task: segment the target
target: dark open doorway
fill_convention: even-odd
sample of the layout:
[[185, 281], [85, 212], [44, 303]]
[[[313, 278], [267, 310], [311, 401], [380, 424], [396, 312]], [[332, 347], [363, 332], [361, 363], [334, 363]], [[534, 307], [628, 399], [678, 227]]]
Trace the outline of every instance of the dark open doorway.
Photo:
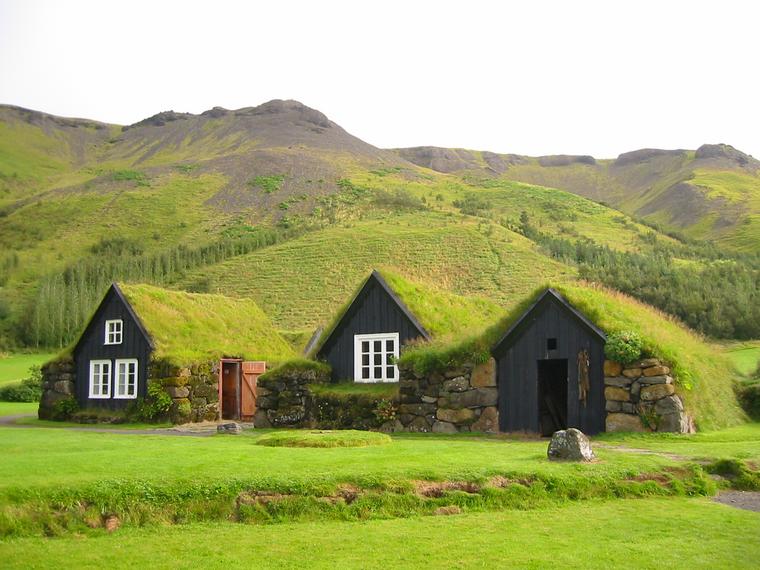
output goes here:
[[236, 361], [222, 360], [221, 365], [220, 393], [221, 411], [221, 415], [222, 419], [239, 420], [240, 416], [241, 403], [240, 399], [241, 393], [241, 381], [242, 361]]
[[568, 401], [567, 397], [568, 387], [568, 360], [564, 359], [538, 360], [538, 402], [539, 426], [542, 436], [550, 436], [556, 431], [567, 428], [567, 417]]

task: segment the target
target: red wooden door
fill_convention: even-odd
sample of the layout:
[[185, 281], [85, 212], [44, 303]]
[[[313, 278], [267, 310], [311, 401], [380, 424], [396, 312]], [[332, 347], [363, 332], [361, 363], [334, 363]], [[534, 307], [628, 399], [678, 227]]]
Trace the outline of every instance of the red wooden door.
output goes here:
[[242, 421], [251, 421], [256, 411], [256, 387], [258, 377], [265, 372], [265, 362], [259, 361], [242, 362], [241, 395], [241, 408], [240, 413]]

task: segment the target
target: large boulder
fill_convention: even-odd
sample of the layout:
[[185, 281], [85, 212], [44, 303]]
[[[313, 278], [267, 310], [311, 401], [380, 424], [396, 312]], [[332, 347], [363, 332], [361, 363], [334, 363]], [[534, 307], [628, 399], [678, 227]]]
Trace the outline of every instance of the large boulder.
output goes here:
[[495, 407], [485, 407], [477, 421], [472, 424], [471, 430], [475, 432], [479, 432], [494, 433], [499, 431], [499, 422], [498, 409]]
[[605, 360], [603, 365], [604, 377], [615, 377], [620, 375], [623, 369], [623, 365], [618, 362], [610, 360]]
[[475, 417], [475, 411], [468, 408], [453, 409], [445, 408], [439, 408], [436, 413], [437, 419], [443, 422], [455, 423], [462, 423], [472, 421]]
[[640, 395], [640, 400], [651, 401], [655, 401], [670, 395], [674, 394], [675, 390], [674, 386], [671, 384], [654, 384], [650, 385], [645, 385], [641, 388]]
[[497, 386], [495, 368], [495, 360], [491, 357], [487, 362], [476, 366], [473, 370], [470, 382], [472, 386], [477, 388], [482, 387], [492, 387]]
[[589, 439], [579, 430], [574, 428], [570, 428], [566, 430], [561, 430], [554, 433], [548, 447], [547, 455], [550, 460], [585, 461], [591, 461], [595, 457], [593, 453]]
[[607, 386], [604, 391], [605, 399], [609, 401], [630, 401], [630, 392], [624, 388], [609, 386]]
[[608, 413], [606, 419], [606, 432], [644, 432], [645, 428], [641, 419], [638, 415], [636, 415], [625, 413]]
[[468, 380], [465, 376], [460, 376], [455, 378], [444, 381], [442, 389], [447, 392], [463, 392], [470, 389], [470, 384]]

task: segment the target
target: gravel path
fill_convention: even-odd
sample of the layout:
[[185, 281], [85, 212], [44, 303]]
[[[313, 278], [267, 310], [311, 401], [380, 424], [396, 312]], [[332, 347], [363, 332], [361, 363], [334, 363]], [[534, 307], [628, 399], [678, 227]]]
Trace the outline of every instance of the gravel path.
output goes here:
[[718, 494], [713, 500], [719, 503], [727, 505], [736, 508], [760, 513], [760, 492], [742, 491], [726, 491]]
[[[0, 416], [0, 427], [42, 429], [61, 429], [73, 431], [104, 433], [132, 435], [160, 435], [205, 437], [217, 434], [217, 422], [206, 422], [194, 424], [187, 424], [166, 428], [127, 429], [96, 427], [61, 426], [57, 427], [22, 424], [16, 423], [18, 419], [35, 417], [35, 414], [18, 414], [6, 416]], [[254, 424], [237, 422], [245, 429], [252, 429]]]

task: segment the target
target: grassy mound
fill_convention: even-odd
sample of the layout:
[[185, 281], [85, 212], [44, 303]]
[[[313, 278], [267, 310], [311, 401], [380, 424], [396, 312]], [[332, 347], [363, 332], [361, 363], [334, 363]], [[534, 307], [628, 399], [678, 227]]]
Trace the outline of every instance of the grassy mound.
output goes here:
[[330, 430], [298, 431], [280, 431], [264, 435], [257, 440], [257, 445], [273, 447], [305, 447], [324, 448], [347, 447], [363, 447], [381, 445], [385, 445], [391, 442], [391, 438], [387, 435], [375, 432], [352, 430], [342, 430], [334, 431]]

